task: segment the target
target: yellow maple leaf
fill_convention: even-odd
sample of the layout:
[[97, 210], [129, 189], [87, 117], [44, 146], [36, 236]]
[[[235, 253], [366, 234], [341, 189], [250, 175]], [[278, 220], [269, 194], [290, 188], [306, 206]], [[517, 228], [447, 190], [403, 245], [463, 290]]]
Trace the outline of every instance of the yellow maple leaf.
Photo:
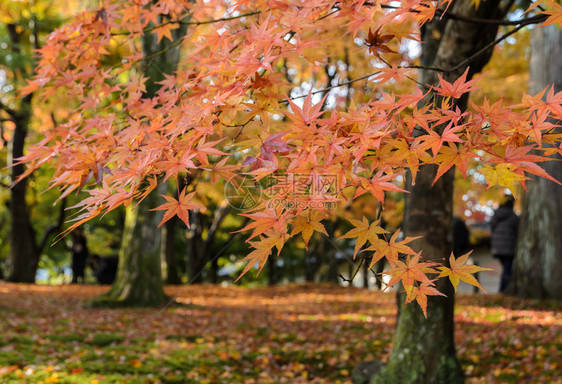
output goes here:
[[325, 228], [321, 222], [322, 218], [321, 213], [315, 212], [308, 215], [308, 217], [298, 216], [293, 222], [293, 230], [291, 236], [300, 233], [305, 243], [305, 246], [308, 250], [308, 244], [312, 234], [316, 231], [328, 236]]
[[362, 220], [356, 220], [352, 219], [348, 220], [356, 227], [338, 239], [347, 238], [356, 238], [354, 253], [354, 259], [357, 254], [363, 245], [368, 241], [372, 244], [375, 244], [378, 240], [378, 234], [388, 233], [378, 225], [380, 221], [380, 219], [370, 224], [368, 220], [364, 216]]
[[473, 275], [474, 273], [485, 270], [492, 270], [489, 268], [485, 268], [474, 265], [467, 265], [466, 263], [472, 251], [471, 251], [457, 258], [451, 253], [449, 261], [451, 267], [438, 267], [442, 271], [438, 277], [444, 277], [448, 276], [456, 292], [460, 280], [464, 281], [469, 284], [476, 286], [485, 292], [487, 291], [481, 286]]
[[514, 196], [517, 196], [517, 185], [525, 181], [527, 178], [516, 165], [507, 163], [508, 164], [498, 164], [495, 168], [485, 164], [479, 172], [485, 177], [488, 188], [498, 184], [507, 188], [512, 192]]

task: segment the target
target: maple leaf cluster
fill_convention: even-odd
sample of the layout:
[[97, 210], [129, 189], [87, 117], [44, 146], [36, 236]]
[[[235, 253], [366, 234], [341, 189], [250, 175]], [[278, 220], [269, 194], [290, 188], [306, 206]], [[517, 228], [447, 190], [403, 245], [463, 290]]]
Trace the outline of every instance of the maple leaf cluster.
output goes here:
[[[454, 102], [475, 87], [477, 79], [467, 81], [468, 68], [452, 83], [440, 77], [440, 85], [432, 87], [417, 85], [411, 93], [392, 93], [390, 85], [411, 80], [415, 70], [407, 67], [397, 49], [402, 41], [416, 38], [416, 28], [435, 17], [439, 4], [429, 1], [406, 1], [398, 8], [392, 0], [369, 3], [359, 0], [336, 3], [326, 0], [244, 1], [132, 1], [104, 0], [96, 11], [85, 12], [51, 34], [41, 53], [36, 75], [24, 92], [40, 89], [42, 98], [66, 97], [74, 109], [57, 128], [45, 131], [45, 138], [20, 160], [30, 165], [23, 177], [47, 162], [56, 169], [51, 186], [62, 189], [62, 197], [85, 188], [89, 196], [76, 206], [81, 212], [72, 228], [97, 215], [144, 198], [161, 183], [189, 175], [217, 180], [235, 180], [245, 174], [258, 182], [266, 176], [309, 175], [313, 181], [334, 174], [338, 179], [337, 196], [319, 194], [299, 197], [306, 203], [352, 199], [368, 193], [383, 205], [386, 191], [402, 191], [394, 181], [409, 170], [414, 182], [420, 165], [438, 165], [436, 180], [455, 165], [466, 177], [467, 161], [479, 160], [489, 185], [499, 184], [514, 190], [517, 184], [525, 185], [526, 172], [554, 180], [537, 164], [562, 151], [561, 138], [553, 121], [562, 119], [562, 94], [549, 89], [537, 95], [525, 95], [520, 105], [511, 106], [485, 101], [462, 112]], [[393, 282], [403, 281], [410, 301], [416, 300], [424, 309], [426, 296], [438, 294], [426, 272], [449, 276], [453, 283], [466, 276], [452, 259], [450, 268], [427, 263], [394, 234], [389, 241], [378, 238], [383, 229], [366, 221], [352, 221], [356, 228], [345, 236], [356, 238], [355, 255], [367, 241], [374, 260], [388, 259]], [[310, 204], [271, 207], [265, 199], [246, 216], [252, 220], [243, 230], [252, 231], [248, 240], [254, 249], [244, 260], [249, 261], [244, 274], [257, 262], [261, 270], [274, 249], [281, 253], [285, 241], [300, 234], [307, 246], [314, 231], [328, 235], [321, 221], [332, 215], [327, 209], [312, 209]], [[182, 47], [177, 72], [166, 75], [154, 97], [146, 97], [145, 61], [141, 41], [144, 34], [153, 33], [159, 42], [173, 39], [172, 31], [185, 25], [189, 31], [173, 45]], [[362, 50], [365, 65], [378, 64], [357, 79], [344, 79], [340, 73], [325, 85], [309, 86], [318, 68], [331, 68], [334, 44], [347, 44], [345, 50]], [[201, 207], [196, 190], [183, 189], [177, 198], [166, 196], [167, 203], [154, 208], [165, 211], [163, 222], [176, 215], [189, 225], [188, 210]], [[369, 100], [330, 101], [330, 90], [357, 83], [375, 90]], [[122, 59], [119, 64], [107, 65], [118, 46]], [[310, 78], [290, 76], [313, 69]], [[274, 198], [294, 198], [281, 190]], [[405, 261], [398, 259], [398, 253], [409, 255]], [[293, 90], [306, 87], [299, 97]]]

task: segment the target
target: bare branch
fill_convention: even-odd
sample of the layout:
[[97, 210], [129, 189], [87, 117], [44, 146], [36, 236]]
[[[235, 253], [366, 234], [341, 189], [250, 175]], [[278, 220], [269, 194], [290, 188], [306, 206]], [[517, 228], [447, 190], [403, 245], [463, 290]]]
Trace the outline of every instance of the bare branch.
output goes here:
[[17, 117], [17, 112], [6, 105], [4, 104], [0, 101], [0, 109], [5, 111], [12, 119], [16, 119]]
[[215, 238], [215, 236], [222, 223], [228, 214], [230, 207], [226, 204], [216, 209], [214, 217], [208, 232], [207, 238], [204, 247], [207, 251], [209, 249]]
[[501, 42], [518, 31], [523, 28], [529, 24], [521, 24], [512, 30], [504, 34], [481, 49], [463, 61], [452, 68], [450, 68], [444, 72], [450, 73], [462, 68], [469, 64], [481, 55]]
[[[213, 19], [201, 21], [192, 21], [172, 20], [162, 23], [158, 25], [145, 28], [141, 31], [144, 33], [150, 32], [154, 30], [170, 24], [193, 25], [197, 26], [233, 20], [238, 19], [245, 17], [256, 15], [261, 13], [261, 11], [254, 11], [234, 16], [221, 18], [217, 19]], [[129, 35], [134, 32], [117, 32], [110, 35], [114, 36], [125, 35]]]
[[[502, 25], [507, 26], [525, 24], [525, 25], [542, 23], [547, 19], [548, 15], [541, 14], [530, 17], [517, 20], [489, 19], [465, 16], [441, 9], [436, 9], [435, 16], [441, 17], [447, 19], [462, 21], [473, 24], [492, 25]], [[389, 9], [400, 9], [400, 6], [381, 5], [382, 8]], [[415, 13], [420, 13], [420, 11], [415, 9], [411, 9], [410, 12]], [[374, 3], [365, 3], [365, 5], [374, 6]]]
[[66, 206], [66, 198], [67, 197], [63, 198], [59, 208], [59, 214], [58, 219], [56, 223], [48, 227], [44, 232], [40, 241], [38, 245], [38, 253], [40, 254], [45, 247], [51, 235], [56, 232], [60, 232], [64, 223]]

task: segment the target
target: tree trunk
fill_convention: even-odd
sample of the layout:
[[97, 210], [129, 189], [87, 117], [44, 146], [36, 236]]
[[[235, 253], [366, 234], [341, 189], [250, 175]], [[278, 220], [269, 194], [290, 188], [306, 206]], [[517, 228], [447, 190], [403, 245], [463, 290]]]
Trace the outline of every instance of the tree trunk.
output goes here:
[[[435, 286], [448, 297], [428, 297], [427, 320], [415, 302], [403, 307], [403, 296], [400, 303], [402, 307], [398, 318], [393, 350], [387, 364], [371, 378], [370, 383], [430, 384], [435, 383], [452, 384], [464, 382], [464, 375], [456, 356], [454, 341], [454, 294], [451, 283], [441, 278]], [[403, 228], [406, 236], [424, 236], [412, 243], [413, 250], [423, 250], [423, 257], [428, 260], [442, 262], [447, 260], [452, 250], [452, 216], [454, 168], [444, 175], [432, 186], [437, 169], [433, 164], [420, 167], [415, 184], [406, 196], [406, 202]], [[426, 24], [422, 31], [422, 50], [421, 65], [434, 68], [449, 69], [458, 65], [495, 39], [498, 26], [475, 24], [444, 18]], [[498, 0], [483, 1], [476, 11], [469, 0], [461, 0], [451, 4], [451, 12], [462, 15], [483, 18], [498, 19], [502, 17]], [[488, 62], [491, 55], [491, 49], [470, 63], [469, 79]], [[437, 72], [424, 70], [420, 73], [420, 83], [430, 85], [438, 85]], [[455, 71], [442, 73], [442, 78], [453, 83], [466, 69], [465, 65]], [[455, 104], [463, 111], [466, 107], [468, 96], [464, 96]], [[443, 127], [434, 127], [439, 132]]]
[[160, 250], [161, 232], [156, 228], [163, 215], [162, 211], [151, 211], [151, 209], [158, 205], [160, 194], [167, 192], [165, 183], [149, 194], [135, 209], [133, 203], [126, 208], [126, 217], [122, 243], [119, 255], [119, 263], [118, 274], [110, 292], [93, 303], [97, 306], [161, 306], [165, 304], [167, 299], [163, 291], [160, 263]]
[[[167, 193], [167, 184], [165, 182], [154, 190], [134, 208], [134, 204], [129, 205], [126, 210], [125, 225], [120, 249], [118, 274], [110, 292], [91, 303], [95, 306], [161, 306], [165, 304], [167, 299], [164, 293], [161, 268], [161, 230], [157, 227], [163, 215], [162, 211], [150, 211], [160, 204], [160, 195]], [[173, 42], [165, 38], [158, 43], [156, 35], [148, 33], [143, 36], [143, 49], [145, 57], [146, 92], [144, 96], [150, 98], [154, 97], [161, 86], [158, 82], [162, 81], [166, 74], [171, 74], [176, 70], [179, 60], [179, 44], [175, 43], [184, 36], [187, 30], [187, 25], [183, 24], [172, 32]]]
[[[27, 283], [34, 283], [39, 260], [39, 256], [34, 232], [30, 220], [30, 215], [29, 208], [26, 202], [27, 179], [24, 179], [10, 189], [10, 204], [11, 234], [10, 238], [11, 246], [8, 275], [7, 281]], [[31, 114], [31, 102], [32, 96], [28, 95], [22, 99], [20, 108], [14, 117], [15, 125], [14, 135], [10, 143], [10, 158], [9, 165], [24, 154], [25, 141], [28, 131], [28, 127]], [[25, 170], [23, 164], [19, 164], [12, 167], [11, 178], [13, 183]]]
[[[562, 299], [562, 222], [562, 187], [549, 180], [533, 176], [527, 183], [528, 190], [523, 196], [518, 245], [514, 266], [514, 275], [508, 291], [522, 297]], [[532, 30], [530, 72], [530, 92], [534, 95], [553, 83], [555, 92], [562, 91], [562, 62], [556, 58], [560, 58], [562, 54], [562, 33], [558, 26], [553, 25]], [[557, 180], [562, 180], [562, 157], [557, 154], [558, 161], [554, 161], [543, 163], [542, 167]]]
[[[397, 326], [394, 342], [394, 347], [388, 363], [370, 382], [375, 383], [462, 383], [464, 379], [463, 373], [455, 354], [453, 313], [454, 309], [454, 290], [448, 281], [441, 279], [436, 282], [436, 288], [448, 296], [446, 297], [428, 296], [427, 320], [418, 305], [414, 303], [403, 306], [404, 296], [399, 294], [399, 303], [402, 307]], [[424, 166], [420, 170], [415, 183], [407, 196], [404, 223], [404, 231], [407, 236], [424, 236], [411, 244], [413, 248], [419, 250], [423, 249], [423, 258], [443, 262], [451, 252], [452, 201], [454, 170], [449, 171], [432, 187], [432, 183], [437, 170], [437, 166]]]

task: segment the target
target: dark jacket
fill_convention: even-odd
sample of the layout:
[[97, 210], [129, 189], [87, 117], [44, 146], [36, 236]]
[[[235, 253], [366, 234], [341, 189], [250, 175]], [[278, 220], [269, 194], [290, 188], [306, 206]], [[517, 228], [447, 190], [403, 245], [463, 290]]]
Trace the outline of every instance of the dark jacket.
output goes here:
[[453, 219], [453, 252], [456, 257], [459, 257], [468, 251], [470, 246], [469, 232], [464, 221], [459, 218], [455, 216]]
[[98, 283], [103, 285], [108, 284], [112, 284], [114, 281], [117, 273], [118, 265], [118, 257], [100, 257], [97, 266], [93, 271], [94, 275], [98, 281]]
[[495, 212], [491, 222], [492, 227], [491, 244], [491, 251], [494, 256], [514, 256], [516, 251], [517, 237], [519, 219], [510, 206], [500, 206]]

